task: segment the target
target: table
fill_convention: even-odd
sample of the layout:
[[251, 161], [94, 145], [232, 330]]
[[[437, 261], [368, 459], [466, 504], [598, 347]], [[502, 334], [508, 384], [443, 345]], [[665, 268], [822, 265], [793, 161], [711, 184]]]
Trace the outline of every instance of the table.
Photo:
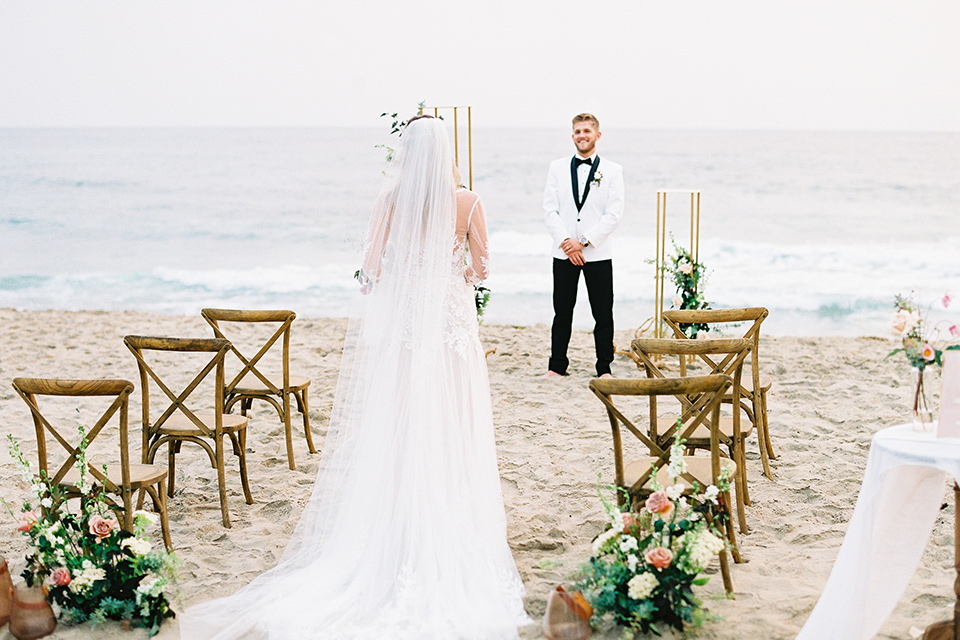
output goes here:
[[[944, 482], [947, 474], [960, 480], [960, 438], [937, 438], [931, 433], [915, 433], [910, 425], [898, 425], [878, 432], [873, 436], [863, 483], [850, 524], [823, 593], [796, 640], [870, 640], [875, 636], [903, 593], [919, 562], [942, 504]], [[926, 640], [954, 638], [954, 620], [931, 625], [924, 636]], [[955, 617], [960, 613], [960, 556], [958, 556], [958, 581], [954, 586], [959, 600], [955, 608]], [[960, 501], [960, 492], [955, 486], [955, 495]]]

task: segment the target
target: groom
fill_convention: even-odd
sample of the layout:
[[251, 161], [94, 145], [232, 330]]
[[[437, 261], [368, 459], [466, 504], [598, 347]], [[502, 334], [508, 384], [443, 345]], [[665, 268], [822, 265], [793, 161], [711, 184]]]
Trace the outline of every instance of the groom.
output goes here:
[[612, 251], [610, 236], [620, 223], [623, 211], [624, 187], [621, 166], [596, 155], [596, 145], [601, 136], [598, 119], [590, 113], [583, 113], [574, 117], [572, 138], [576, 148], [576, 155], [553, 161], [550, 166], [543, 201], [545, 222], [553, 241], [553, 302], [555, 315], [552, 326], [552, 345], [546, 378], [567, 375], [568, 360], [566, 354], [572, 328], [573, 314], [581, 271], [584, 276], [592, 313], [595, 321], [594, 338], [597, 357], [596, 368], [598, 377], [611, 377], [610, 367], [614, 354]]

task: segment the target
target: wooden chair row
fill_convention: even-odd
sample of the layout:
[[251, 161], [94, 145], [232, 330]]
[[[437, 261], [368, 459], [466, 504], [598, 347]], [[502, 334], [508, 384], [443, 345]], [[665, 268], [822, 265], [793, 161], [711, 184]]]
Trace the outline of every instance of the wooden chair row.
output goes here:
[[[78, 496], [76, 460], [79, 442], [64, 435], [71, 432], [55, 426], [41, 413], [37, 396], [107, 397], [113, 400], [85, 436], [89, 445], [113, 416], [118, 416], [120, 435], [120, 464], [108, 466], [104, 475], [101, 464], [87, 463], [92, 481], [120, 499], [112, 504], [124, 529], [132, 531], [133, 495], [138, 494], [138, 508], [142, 505], [144, 493], [149, 494], [160, 517], [165, 545], [171, 546], [165, 496], [173, 497], [176, 457], [184, 442], [196, 444], [208, 454], [212, 467], [217, 469], [222, 525], [230, 527], [226, 496], [225, 455], [227, 441], [237, 458], [245, 502], [253, 504], [246, 467], [247, 412], [253, 400], [265, 400], [276, 408], [285, 427], [289, 468], [295, 469], [290, 418], [292, 397], [302, 412], [307, 443], [311, 453], [316, 453], [309, 425], [307, 395], [310, 379], [290, 375], [289, 362], [290, 326], [296, 315], [291, 311], [254, 311], [203, 309], [202, 316], [214, 328], [215, 338], [176, 338], [126, 335], [123, 342], [137, 360], [141, 388], [142, 428], [141, 464], [130, 464], [127, 407], [135, 385], [125, 380], [80, 380], [17, 378], [12, 385], [30, 408], [36, 430], [40, 471], [62, 486], [68, 498]], [[208, 354], [200, 371], [184, 386], [176, 385], [156, 371], [157, 353]], [[222, 323], [279, 323], [279, 327], [250, 358], [225, 337]], [[282, 336], [282, 372], [278, 375], [264, 373], [258, 365]], [[63, 449], [64, 460], [51, 475], [47, 444], [47, 435]], [[213, 377], [212, 410], [200, 411], [193, 408], [205, 403], [197, 394], [199, 386]], [[240, 371], [227, 381], [224, 362], [229, 352], [240, 362]], [[165, 444], [167, 448], [167, 467], [153, 464], [157, 453]], [[151, 389], [165, 399], [157, 407], [152, 406]], [[234, 415], [229, 412], [239, 402], [242, 415]]]
[[[703, 310], [671, 310], [663, 313], [662, 319], [673, 331], [675, 338], [667, 339], [636, 338], [632, 343], [630, 354], [646, 379], [594, 380], [589, 385], [605, 406], [613, 433], [616, 484], [635, 504], [653, 492], [654, 480], [662, 484], [672, 445], [679, 437], [684, 441], [687, 454], [684, 459], [689, 471], [684, 487], [687, 492], [716, 483], [721, 469], [726, 467], [732, 475], [735, 492], [721, 501], [726, 533], [735, 562], [742, 562], [732, 522], [734, 506], [741, 533], [748, 533], [745, 508], [750, 502], [746, 468], [745, 442], [755, 429], [758, 435], [764, 474], [771, 478], [769, 459], [775, 458], [768, 430], [765, 395], [771, 384], [760, 381], [758, 352], [760, 325], [768, 315], [767, 308], [756, 307], [739, 309]], [[740, 338], [688, 339], [684, 331], [688, 324], [710, 324], [734, 323], [747, 326]], [[649, 410], [645, 429], [639, 425], [640, 419], [630, 420], [624, 406], [615, 400], [615, 396], [646, 396]], [[633, 436], [650, 456], [627, 459], [624, 432]], [[663, 415], [657, 403], [668, 397], [677, 401], [679, 415]], [[720, 558], [725, 587], [731, 593], [732, 587], [726, 555]], [[688, 376], [688, 367], [694, 361], [706, 366], [706, 375]], [[674, 358], [679, 364], [679, 375], [671, 375], [669, 361]], [[731, 415], [722, 415], [720, 408], [724, 403], [731, 406]], [[692, 456], [697, 449], [707, 450], [709, 457]], [[650, 470], [652, 465], [660, 467], [656, 475]]]

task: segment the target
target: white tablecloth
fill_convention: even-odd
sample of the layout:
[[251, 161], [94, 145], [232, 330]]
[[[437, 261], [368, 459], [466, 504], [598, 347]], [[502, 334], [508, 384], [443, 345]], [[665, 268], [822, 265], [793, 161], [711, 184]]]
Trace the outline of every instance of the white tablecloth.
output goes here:
[[[960, 480], [960, 439], [936, 438], [932, 433], [915, 433], [909, 424], [880, 430], [874, 435], [862, 486], [849, 527], [825, 588], [797, 640], [869, 640], [875, 636], [903, 593], [913, 574], [925, 548], [943, 500], [946, 474]], [[944, 585], [945, 595], [949, 593], [952, 582]]]

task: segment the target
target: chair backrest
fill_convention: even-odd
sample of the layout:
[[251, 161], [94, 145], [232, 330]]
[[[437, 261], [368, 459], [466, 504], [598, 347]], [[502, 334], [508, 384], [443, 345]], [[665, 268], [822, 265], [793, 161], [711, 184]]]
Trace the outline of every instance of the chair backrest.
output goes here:
[[[87, 463], [87, 473], [109, 492], [128, 497], [130, 484], [130, 467], [128, 443], [128, 400], [135, 387], [132, 382], [117, 379], [85, 380], [29, 378], [15, 378], [13, 382], [13, 388], [29, 407], [33, 418], [37, 440], [39, 469], [40, 473], [47, 476], [54, 485], [59, 484], [70, 470], [76, 467], [79, 445], [75, 425], [69, 432], [52, 424], [39, 408], [37, 396], [86, 397], [113, 398], [94, 424], [85, 431], [84, 439], [89, 447], [114, 415], [118, 415], [121, 474], [121, 486], [107, 478], [102, 471], [102, 464]], [[62, 447], [66, 455], [65, 460], [51, 474], [47, 435]]]
[[[714, 363], [709, 375], [717, 374], [728, 376], [732, 379], [732, 390], [734, 406], [739, 406], [743, 364], [747, 356], [753, 349], [753, 343], [745, 338], [699, 339], [649, 339], [639, 338], [632, 342], [632, 351], [643, 366], [649, 378], [666, 378], [662, 368], [656, 364], [662, 355], [678, 355], [681, 365], [681, 376], [685, 375], [685, 356], [697, 356]], [[704, 398], [678, 395], [685, 417], [687, 413], [699, 410], [698, 403], [706, 402]], [[659, 438], [664, 436], [656, 434], [657, 412], [656, 398], [650, 401], [650, 415], [651, 433]], [[734, 437], [739, 439], [740, 411], [734, 411]]]
[[[219, 437], [222, 432], [222, 419], [224, 376], [224, 359], [232, 344], [228, 340], [216, 338], [186, 338], [126, 336], [123, 341], [137, 360], [140, 377], [142, 396], [143, 435], [144, 451], [149, 447], [149, 436], [158, 429], [177, 411], [186, 416], [203, 434], [210, 436], [214, 434], [185, 402], [212, 371], [215, 377], [214, 386], [215, 436]], [[211, 358], [195, 377], [179, 393], [175, 393], [147, 361], [144, 351], [155, 351], [212, 354]], [[151, 422], [150, 417], [150, 393], [151, 379], [170, 402], [161, 415]]]
[[[733, 382], [729, 376], [720, 375], [678, 378], [614, 379], [592, 379], [589, 388], [605, 404], [612, 431], [614, 449], [616, 482], [618, 486], [624, 486], [624, 465], [621, 426], [643, 443], [649, 451], [651, 457], [658, 459], [657, 466], [669, 464], [670, 448], [677, 438], [687, 440], [701, 424], [708, 423], [711, 431], [712, 480], [715, 484], [720, 475], [719, 448], [719, 411], [723, 395]], [[650, 438], [614, 404], [614, 396], [647, 396], [652, 404], [658, 396], [693, 397], [703, 400], [695, 403], [696, 409], [685, 413], [685, 417], [680, 417], [680, 424], [674, 426], [670, 435], [664, 439]], [[650, 479], [656, 471], [651, 467], [643, 472], [637, 481], [627, 490], [631, 493], [637, 493]], [[688, 482], [704, 480], [685, 476]]]
[[[288, 310], [238, 310], [205, 308], [201, 312], [202, 316], [212, 328], [217, 338], [228, 339], [219, 323], [280, 323], [273, 334], [269, 336], [256, 353], [249, 358], [239, 350], [232, 340], [230, 350], [242, 364], [242, 368], [226, 385], [226, 394], [229, 395], [249, 372], [258, 379], [274, 394], [288, 391], [290, 386], [289, 353], [291, 326], [296, 316], [295, 312]], [[271, 349], [282, 335], [282, 388], [278, 388], [274, 382], [256, 366]]]
[[[662, 313], [662, 319], [673, 331], [677, 338], [686, 339], [684, 328], [690, 324], [704, 324], [711, 325], [733, 323], [749, 323], [742, 337], [752, 342], [753, 352], [751, 357], [752, 375], [754, 383], [759, 387], [759, 358], [758, 354], [760, 330], [762, 322], [768, 317], [769, 311], [763, 307], [746, 307], [748, 308], [667, 310]], [[706, 354], [698, 356], [715, 370], [722, 370], [726, 367], [726, 362], [716, 363]], [[685, 373], [685, 362], [681, 362], [681, 372]]]

